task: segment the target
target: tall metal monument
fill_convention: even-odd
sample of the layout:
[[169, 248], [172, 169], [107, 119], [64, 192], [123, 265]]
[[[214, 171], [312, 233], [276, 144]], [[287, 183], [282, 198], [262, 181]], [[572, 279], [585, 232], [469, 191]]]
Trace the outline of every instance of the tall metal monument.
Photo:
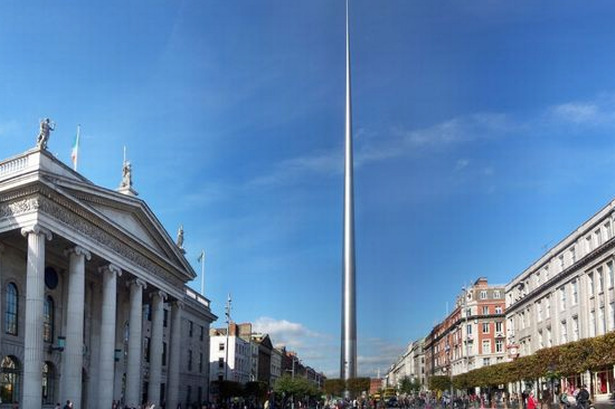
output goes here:
[[357, 377], [357, 338], [356, 333], [355, 266], [354, 229], [353, 178], [353, 159], [352, 136], [350, 76], [349, 17], [348, 0], [346, 0], [346, 101], [345, 124], [345, 157], [344, 180], [344, 225], [343, 262], [343, 277], [341, 347], [340, 378], [345, 380]]

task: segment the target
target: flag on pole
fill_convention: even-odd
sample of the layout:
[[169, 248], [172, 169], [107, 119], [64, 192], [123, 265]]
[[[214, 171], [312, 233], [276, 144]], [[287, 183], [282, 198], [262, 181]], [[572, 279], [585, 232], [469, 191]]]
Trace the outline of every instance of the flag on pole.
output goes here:
[[79, 144], [80, 132], [80, 125], [78, 125], [75, 140], [73, 145], [71, 154], [71, 158], [73, 165], [74, 170], [77, 171], [78, 155]]
[[205, 255], [205, 254], [204, 250], [202, 250], [198, 258], [198, 262], [200, 262], [204, 259]]

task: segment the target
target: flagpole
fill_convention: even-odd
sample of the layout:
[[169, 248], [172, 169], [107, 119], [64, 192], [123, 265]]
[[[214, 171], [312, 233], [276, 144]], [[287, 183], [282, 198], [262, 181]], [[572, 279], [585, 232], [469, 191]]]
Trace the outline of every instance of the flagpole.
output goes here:
[[201, 295], [205, 296], [205, 281], [204, 270], [205, 256], [205, 252], [206, 251], [202, 250], [199, 258], [201, 262]]
[[77, 171], [78, 165], [78, 156], [79, 156], [78, 152], [79, 148], [80, 130], [80, 124], [78, 124], [77, 129], [77, 133], [76, 138], [73, 155], [74, 155], [74, 164], [73, 162], [74, 171]]

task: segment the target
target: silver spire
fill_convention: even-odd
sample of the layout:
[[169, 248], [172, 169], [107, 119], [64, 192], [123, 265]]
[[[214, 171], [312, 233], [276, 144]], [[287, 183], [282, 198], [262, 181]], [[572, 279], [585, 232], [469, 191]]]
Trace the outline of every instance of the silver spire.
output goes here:
[[352, 122], [351, 117], [351, 96], [349, 30], [349, 23], [348, 0], [346, 0], [346, 101], [345, 124], [345, 157], [344, 180], [344, 233], [343, 256], [343, 303], [341, 336], [342, 340], [341, 350], [340, 379], [350, 379], [357, 377], [357, 339], [356, 335], [355, 266], [354, 231], [353, 176]]

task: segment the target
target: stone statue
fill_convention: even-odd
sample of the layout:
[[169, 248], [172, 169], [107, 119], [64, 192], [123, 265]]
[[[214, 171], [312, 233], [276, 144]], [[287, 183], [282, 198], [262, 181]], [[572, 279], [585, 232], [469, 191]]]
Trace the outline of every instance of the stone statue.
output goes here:
[[184, 235], [183, 225], [180, 225], [177, 235], [177, 246], [181, 249], [183, 249]]
[[121, 188], [131, 188], [132, 186], [131, 164], [127, 161], [124, 161], [123, 168], [123, 172], [122, 181], [120, 187]]
[[50, 135], [50, 132], [55, 130], [55, 124], [48, 118], [46, 118], [40, 122], [40, 129], [39, 134], [37, 138], [37, 148], [42, 149], [46, 149], [48, 140]]

